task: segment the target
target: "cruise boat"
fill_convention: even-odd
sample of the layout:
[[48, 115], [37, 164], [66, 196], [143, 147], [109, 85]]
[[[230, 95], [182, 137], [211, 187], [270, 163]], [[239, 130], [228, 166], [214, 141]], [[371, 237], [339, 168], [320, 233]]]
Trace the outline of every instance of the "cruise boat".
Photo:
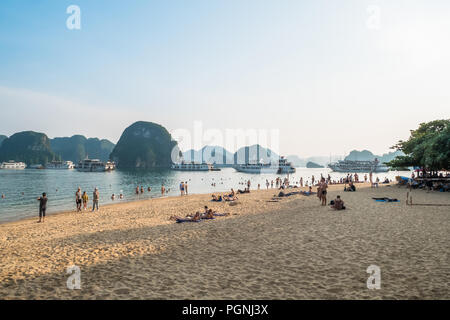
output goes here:
[[45, 167], [41, 164], [35, 164], [28, 166], [28, 169], [45, 169]]
[[372, 161], [360, 161], [340, 160], [337, 162], [331, 163], [327, 166], [336, 172], [343, 172], [347, 173], [358, 172], [371, 172], [375, 173], [380, 172], [388, 172], [389, 168], [385, 165], [379, 162], [377, 158]]
[[59, 170], [64, 169], [74, 169], [75, 167], [74, 163], [71, 161], [53, 161], [49, 163], [47, 163], [46, 168], [47, 169], [55, 169]]
[[0, 166], [0, 169], [8, 169], [17, 170], [21, 170], [26, 168], [26, 164], [22, 162], [16, 162], [12, 160], [11, 160], [7, 162], [3, 162]]
[[115, 170], [115, 163], [111, 161], [109, 161], [105, 163], [101, 161], [98, 159], [87, 159], [80, 161], [77, 167], [75, 168], [79, 171], [86, 172], [102, 172]]
[[187, 162], [182, 161], [181, 163], [176, 163], [172, 164], [171, 168], [172, 170], [183, 171], [214, 171], [213, 165], [205, 163]]
[[258, 174], [262, 173], [283, 174], [295, 173], [296, 169], [292, 165], [286, 158], [280, 157], [277, 163], [250, 162], [249, 163], [233, 166], [238, 172], [253, 173]]

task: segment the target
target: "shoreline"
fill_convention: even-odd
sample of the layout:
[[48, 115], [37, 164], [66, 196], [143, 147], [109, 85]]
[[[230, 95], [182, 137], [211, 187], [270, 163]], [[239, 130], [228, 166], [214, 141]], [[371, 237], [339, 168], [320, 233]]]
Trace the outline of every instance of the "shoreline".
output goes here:
[[[115, 203], [108, 203], [100, 206], [100, 212], [103, 208], [105, 210], [129, 204], [137, 204], [157, 201], [163, 199], [182, 199], [186, 197], [199, 196], [210, 196], [213, 194], [225, 194], [230, 192], [228, 191], [216, 191], [209, 193], [192, 193], [183, 196], [179, 195], [173, 195], [153, 197], [142, 199], [136, 199], [132, 200], [124, 199], [117, 199]], [[72, 210], [56, 210], [52, 212], [48, 212], [46, 215], [46, 220], [52, 217], [63, 215], [76, 214], [89, 214], [93, 213], [90, 208], [91, 204], [86, 211], [77, 212], [76, 208]], [[19, 223], [25, 221], [30, 221], [38, 219], [38, 213], [33, 217], [24, 217], [16, 220], [6, 221], [0, 221], [0, 226], [10, 224]], [[258, 190], [251, 190], [251, 193], [266, 192], [272, 191], [277, 193], [283, 190], [275, 188], [263, 189]], [[309, 187], [294, 187], [286, 189], [283, 191], [308, 191]], [[370, 188], [370, 183], [359, 182], [354, 184], [356, 186], [366, 188]], [[344, 187], [344, 184], [330, 184], [327, 190], [333, 190], [338, 188], [336, 187]], [[396, 182], [392, 182], [388, 184], [379, 184], [380, 187], [391, 185], [396, 185]], [[313, 186], [313, 192], [317, 187], [318, 186]], [[36, 212], [38, 212], [38, 206], [36, 206]]]

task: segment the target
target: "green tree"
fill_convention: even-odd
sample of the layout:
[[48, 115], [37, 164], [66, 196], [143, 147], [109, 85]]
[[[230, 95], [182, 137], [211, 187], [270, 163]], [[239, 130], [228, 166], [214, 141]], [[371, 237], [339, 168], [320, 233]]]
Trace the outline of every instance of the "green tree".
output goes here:
[[393, 148], [404, 152], [405, 156], [399, 156], [386, 164], [391, 167], [396, 168], [414, 166], [433, 171], [444, 170], [450, 169], [450, 119], [444, 120], [436, 120], [429, 122], [420, 124], [418, 129], [412, 130], [409, 139], [405, 141], [400, 140]]

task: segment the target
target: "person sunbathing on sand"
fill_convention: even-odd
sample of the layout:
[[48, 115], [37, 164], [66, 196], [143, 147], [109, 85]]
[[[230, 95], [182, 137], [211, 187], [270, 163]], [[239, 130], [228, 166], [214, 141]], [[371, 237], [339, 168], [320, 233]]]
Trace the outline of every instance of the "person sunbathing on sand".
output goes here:
[[221, 202], [223, 200], [221, 195], [217, 196], [214, 194], [212, 196], [212, 201]]
[[171, 220], [175, 221], [178, 220], [188, 220], [197, 221], [201, 219], [201, 214], [198, 210], [193, 216], [188, 214], [185, 218], [180, 217], [180, 216], [173, 215], [168, 219]]
[[336, 210], [342, 210], [346, 209], [344, 205], [344, 201], [341, 199], [339, 195], [338, 194], [337, 198], [336, 198], [331, 206], [331, 208], [335, 209]]

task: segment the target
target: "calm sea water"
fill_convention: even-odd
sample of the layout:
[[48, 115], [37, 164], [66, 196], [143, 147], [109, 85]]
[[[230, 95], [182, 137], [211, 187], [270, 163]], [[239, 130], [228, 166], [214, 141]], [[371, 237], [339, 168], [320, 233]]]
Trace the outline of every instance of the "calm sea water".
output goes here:
[[[242, 183], [250, 179], [252, 184], [252, 189], [256, 189], [259, 182], [264, 189], [266, 180], [274, 180], [278, 177], [286, 178], [286, 175], [264, 174], [250, 174], [240, 173], [231, 168], [225, 168], [220, 171], [204, 172], [182, 172], [167, 170], [142, 171], [138, 170], [130, 171], [117, 170], [112, 172], [93, 173], [79, 172], [75, 170], [0, 170], [0, 194], [4, 194], [5, 198], [0, 200], [0, 222], [10, 221], [38, 215], [38, 203], [37, 198], [45, 191], [49, 197], [47, 213], [51, 213], [67, 210], [75, 210], [75, 192], [78, 187], [87, 192], [91, 201], [94, 187], [100, 188], [100, 205], [123, 201], [160, 197], [160, 189], [162, 184], [169, 190], [168, 196], [179, 195], [179, 182], [188, 181], [188, 193], [207, 193], [227, 191], [231, 188], [243, 189]], [[298, 182], [302, 176], [305, 182], [310, 180], [313, 174], [317, 180], [322, 173], [325, 177], [330, 173], [333, 179], [338, 179], [347, 175], [333, 172], [328, 168], [318, 169], [297, 168], [297, 172], [289, 176], [291, 183]], [[401, 172], [394, 171], [387, 173], [374, 174], [375, 177], [394, 179], [396, 175], [410, 176], [409, 172]], [[143, 186], [146, 192], [140, 196], [135, 195], [135, 186]], [[122, 201], [117, 198], [121, 192], [125, 196]], [[116, 194], [116, 200], [111, 200], [111, 194]], [[149, 186], [153, 189], [150, 193], [146, 191]], [[360, 174], [361, 179], [365, 174]]]

